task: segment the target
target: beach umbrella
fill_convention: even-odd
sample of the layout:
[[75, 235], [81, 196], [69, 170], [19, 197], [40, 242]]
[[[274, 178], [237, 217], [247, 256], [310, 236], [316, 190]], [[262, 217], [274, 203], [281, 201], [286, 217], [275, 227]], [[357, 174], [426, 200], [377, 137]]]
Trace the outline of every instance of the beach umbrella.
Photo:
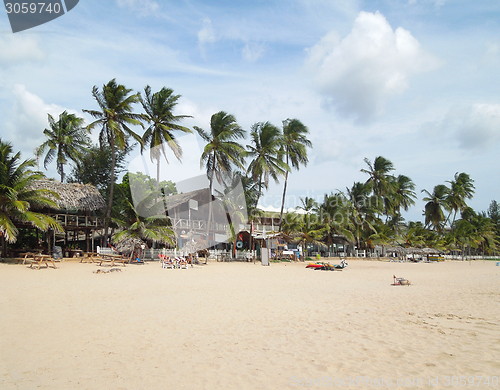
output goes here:
[[134, 251], [139, 251], [147, 247], [146, 243], [140, 239], [132, 237], [128, 237], [118, 241], [112, 241], [115, 245], [116, 250], [121, 253], [133, 255]]

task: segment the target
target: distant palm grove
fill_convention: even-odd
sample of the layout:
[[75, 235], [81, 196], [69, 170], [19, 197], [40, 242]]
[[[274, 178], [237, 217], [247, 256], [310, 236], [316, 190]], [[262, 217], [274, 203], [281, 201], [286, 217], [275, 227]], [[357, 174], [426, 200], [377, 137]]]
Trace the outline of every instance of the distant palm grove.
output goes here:
[[[195, 133], [205, 142], [199, 165], [205, 169], [212, 194], [215, 183], [231, 182], [239, 178], [243, 185], [249, 221], [257, 221], [268, 214], [258, 209], [257, 205], [272, 181], [284, 185], [278, 230], [306, 248], [313, 247], [330, 249], [340, 239], [346, 243], [347, 250], [373, 250], [376, 245], [409, 248], [429, 247], [445, 252], [454, 251], [464, 254], [495, 254], [500, 235], [500, 205], [493, 200], [486, 211], [474, 211], [466, 204], [475, 193], [474, 180], [466, 173], [457, 173], [449, 180], [419, 194], [415, 192], [415, 183], [406, 175], [394, 175], [395, 168], [390, 160], [378, 155], [373, 160], [365, 158], [364, 181], [354, 182], [350, 188], [326, 194], [321, 202], [307, 197], [301, 198], [300, 213], [284, 212], [289, 174], [308, 165], [308, 152], [312, 147], [308, 128], [299, 119], [284, 119], [280, 126], [267, 122], [257, 122], [247, 131], [240, 126], [232, 114], [222, 111], [214, 113], [204, 129], [199, 127], [187, 128], [181, 124], [188, 116], [173, 114], [180, 97], [167, 87], [155, 93], [147, 85], [142, 92], [135, 92], [113, 79], [100, 88], [94, 86], [91, 92], [96, 104], [94, 108], [82, 109], [94, 119], [90, 124], [85, 124], [84, 119], [64, 111], [56, 118], [48, 114], [48, 127], [43, 132], [46, 139], [34, 152], [46, 168], [54, 163], [61, 182], [91, 184], [97, 187], [106, 200], [104, 239], [121, 239], [125, 237], [135, 237], [166, 245], [175, 245], [172, 231], [162, 218], [143, 218], [133, 204], [130, 191], [130, 181], [135, 180], [126, 173], [119, 184], [117, 179], [123, 171], [127, 155], [137, 146], [158, 166], [156, 179], [145, 176], [141, 179], [153, 188], [160, 185], [175, 193], [175, 186], [171, 183], [159, 183], [160, 160], [170, 154], [181, 162], [183, 150], [178, 138], [179, 133]], [[23, 160], [6, 140], [0, 140], [0, 230], [3, 242], [16, 243], [19, 233], [15, 222], [28, 222], [38, 230], [60, 229], [55, 220], [29, 210], [35, 205], [52, 205], [45, 190], [30, 190], [30, 183], [45, 176], [36, 169], [36, 159]], [[424, 222], [405, 222], [401, 214], [414, 205], [419, 195], [426, 203], [423, 212]], [[89, 135], [96, 130], [99, 136], [99, 144], [92, 144]], [[237, 232], [232, 231], [232, 240]]]

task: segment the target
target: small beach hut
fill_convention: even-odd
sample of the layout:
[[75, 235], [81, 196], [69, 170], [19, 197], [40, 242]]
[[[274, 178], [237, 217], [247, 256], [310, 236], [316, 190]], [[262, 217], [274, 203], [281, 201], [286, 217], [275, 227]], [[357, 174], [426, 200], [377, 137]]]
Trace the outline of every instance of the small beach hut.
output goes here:
[[[91, 251], [91, 245], [90, 241], [94, 236], [94, 232], [104, 228], [104, 222], [100, 212], [106, 208], [105, 200], [95, 186], [75, 183], [63, 183], [53, 180], [39, 180], [33, 182], [29, 187], [33, 189], [46, 189], [58, 195], [56, 196], [49, 194], [45, 196], [56, 203], [57, 207], [53, 208], [39, 207], [34, 205], [31, 210], [51, 216], [63, 227], [64, 231], [62, 238], [54, 232], [52, 241], [49, 233], [47, 236], [49, 251], [51, 247], [59, 238], [66, 246], [71, 238], [75, 242], [85, 240], [86, 246], [86, 251]], [[31, 226], [21, 224], [17, 227], [29, 227]]]

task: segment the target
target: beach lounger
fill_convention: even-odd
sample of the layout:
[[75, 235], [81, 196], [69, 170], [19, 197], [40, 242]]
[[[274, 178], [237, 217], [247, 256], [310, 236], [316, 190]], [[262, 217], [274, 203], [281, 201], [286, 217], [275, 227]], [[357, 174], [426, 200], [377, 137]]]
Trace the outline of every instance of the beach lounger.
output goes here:
[[412, 283], [408, 280], [403, 278], [399, 278], [394, 275], [393, 274], [393, 279], [394, 281], [392, 285], [394, 286], [405, 285], [409, 286]]

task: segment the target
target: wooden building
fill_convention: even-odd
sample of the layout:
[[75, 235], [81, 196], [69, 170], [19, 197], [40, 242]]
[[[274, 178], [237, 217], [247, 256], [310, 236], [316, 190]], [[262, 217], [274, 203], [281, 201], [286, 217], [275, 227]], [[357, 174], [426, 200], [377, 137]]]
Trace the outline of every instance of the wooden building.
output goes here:
[[[32, 183], [30, 187], [33, 189], [46, 189], [58, 195], [58, 196], [47, 195], [47, 197], [56, 203], [57, 208], [46, 208], [32, 207], [32, 211], [34, 211], [48, 215], [54, 218], [64, 229], [63, 233], [49, 231], [46, 235], [49, 251], [56, 242], [59, 246], [64, 246], [68, 245], [72, 242], [85, 241], [85, 250], [88, 252], [93, 250], [93, 240], [95, 231], [100, 230], [104, 228], [104, 219], [101, 212], [106, 208], [105, 200], [95, 186], [72, 183], [62, 183], [58, 181], [46, 180], [40, 180]], [[30, 227], [28, 226], [18, 226], [21, 227]]]

